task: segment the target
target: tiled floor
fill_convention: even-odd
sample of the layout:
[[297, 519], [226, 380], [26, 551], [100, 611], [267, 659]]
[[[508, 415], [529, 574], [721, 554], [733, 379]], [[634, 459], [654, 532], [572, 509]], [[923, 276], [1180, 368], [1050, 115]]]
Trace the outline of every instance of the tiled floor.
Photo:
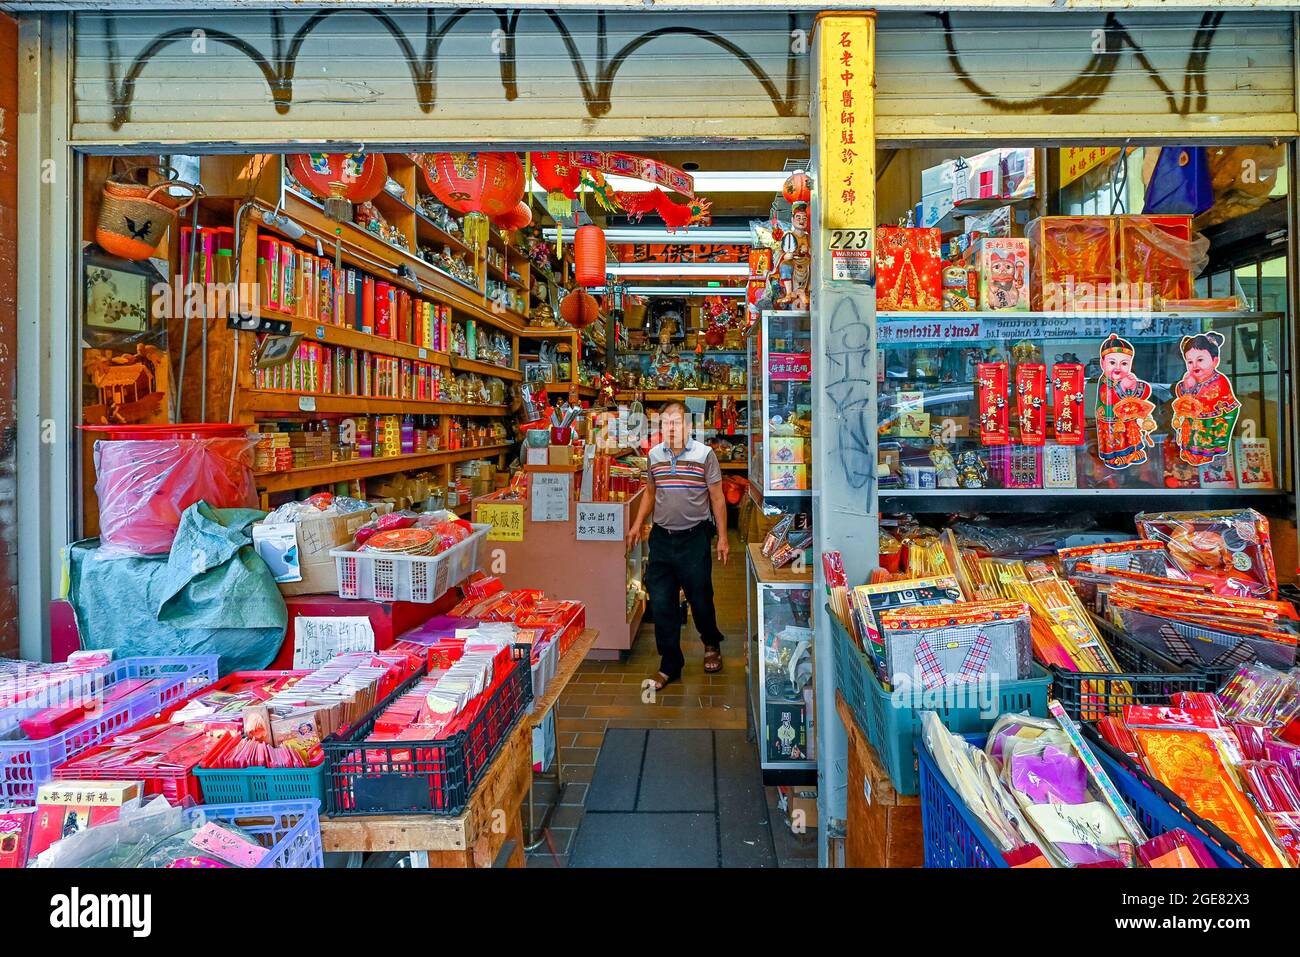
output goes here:
[[[709, 741], [709, 753], [725, 758], [718, 766], [728, 788], [744, 787], [759, 781], [757, 750], [746, 742], [747, 711], [745, 664], [745, 588], [744, 547], [732, 531], [730, 563], [714, 567], [715, 604], [719, 625], [727, 639], [723, 644], [724, 668], [720, 674], [706, 675], [702, 668], [703, 647], [691, 623], [682, 632], [688, 663], [681, 679], [657, 694], [642, 684], [659, 669], [652, 625], [645, 623], [626, 661], [617, 662], [588, 661], [582, 665], [557, 705], [557, 735], [567, 787], [563, 802], [553, 816], [547, 842], [527, 856], [529, 866], [567, 866], [575, 847], [575, 836], [583, 821], [606, 732], [614, 731], [650, 742], [644, 731], [713, 731], [727, 734], [682, 737], [666, 734], [661, 742], [608, 749], [600, 774], [625, 789], [646, 785], [640, 768], [627, 765], [629, 754], [654, 758], [653, 747], [693, 744], [688, 750], [703, 761], [704, 741]], [[638, 827], [650, 835], [645, 819], [649, 806], [628, 805], [625, 793], [618, 808], [591, 808], [602, 821], [589, 825], [583, 839], [582, 860], [612, 863], [627, 823], [616, 815], [636, 814]], [[723, 801], [689, 811], [663, 811], [663, 816], [682, 815], [680, 820], [656, 824], [678, 835], [706, 824], [691, 814], [709, 817], [710, 851], [700, 858], [715, 867], [720, 859], [742, 867], [735, 848], [723, 854], [716, 837], [718, 820], [732, 824]], [[665, 864], [651, 844], [623, 845], [629, 867], [639, 861]], [[742, 826], [741, 818], [772, 819], [763, 806], [772, 803], [768, 800], [744, 804], [748, 814], [737, 815], [736, 826]], [[752, 756], [752, 777], [745, 781], [743, 754]], [[713, 764], [694, 770], [711, 781]], [[778, 854], [783, 865], [792, 860], [789, 853]], [[651, 791], [659, 787], [658, 775], [652, 775]], [[688, 866], [694, 861], [678, 860], [679, 866]]]

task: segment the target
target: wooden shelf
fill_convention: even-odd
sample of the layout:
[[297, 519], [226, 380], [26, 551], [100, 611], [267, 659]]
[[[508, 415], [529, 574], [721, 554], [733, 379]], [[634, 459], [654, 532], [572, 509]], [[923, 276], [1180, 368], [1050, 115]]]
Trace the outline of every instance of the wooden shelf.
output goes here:
[[[507, 406], [374, 397], [317, 394], [250, 389], [241, 391], [241, 409], [252, 412], [348, 414], [434, 414], [500, 416], [507, 414]], [[314, 408], [303, 408], [299, 401], [303, 398], [314, 399]]]
[[302, 467], [284, 471], [254, 473], [257, 487], [267, 493], [298, 489], [431, 467], [436, 465], [470, 460], [498, 455], [512, 447], [509, 443], [472, 449], [448, 450], [380, 457], [362, 458]]
[[684, 390], [616, 390], [615, 397], [617, 401], [631, 401], [638, 395], [643, 395], [645, 401], [666, 401], [675, 399], [679, 400], [691, 397], [699, 397], [711, 400], [726, 397], [748, 400], [750, 396], [748, 392], [733, 390], [724, 391]]
[[522, 373], [515, 369], [507, 367], [503, 367], [477, 360], [470, 359], [453, 354], [448, 357], [450, 367], [452, 371], [474, 373], [518, 381], [523, 379]]
[[449, 363], [450, 355], [396, 340], [360, 331], [350, 327], [318, 322], [310, 319], [292, 318], [288, 320], [293, 332], [301, 333], [305, 339], [321, 342], [328, 345], [365, 350], [373, 353], [425, 362], [446, 367]]
[[577, 334], [578, 330], [570, 327], [542, 327], [529, 325], [518, 332], [521, 338], [542, 339], [558, 338], [571, 339]]
[[812, 568], [808, 564], [803, 572], [792, 571], [790, 566], [783, 568], [776, 568], [767, 557], [762, 554], [762, 545], [758, 543], [749, 543], [748, 548], [749, 562], [758, 581], [767, 584], [813, 584]]
[[728, 462], [720, 462], [720, 468], [724, 471], [730, 471], [747, 472], [749, 468], [749, 461], [730, 461]]

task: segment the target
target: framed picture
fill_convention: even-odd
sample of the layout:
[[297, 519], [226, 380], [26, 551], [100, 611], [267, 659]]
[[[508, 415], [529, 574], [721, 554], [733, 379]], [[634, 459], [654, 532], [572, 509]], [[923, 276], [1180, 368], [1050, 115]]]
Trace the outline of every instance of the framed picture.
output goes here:
[[285, 336], [269, 335], [264, 338], [258, 346], [254, 364], [257, 369], [266, 369], [280, 366], [288, 362], [296, 353], [303, 338], [302, 333], [294, 333]]
[[546, 385], [554, 382], [554, 366], [548, 362], [525, 362], [523, 366], [524, 378], [525, 383]]
[[95, 254], [88, 250], [83, 260], [84, 322], [88, 329], [99, 333], [138, 334], [147, 331], [151, 327], [153, 296], [152, 288], [159, 279], [151, 268], [142, 268], [139, 264], [116, 259], [95, 248]]

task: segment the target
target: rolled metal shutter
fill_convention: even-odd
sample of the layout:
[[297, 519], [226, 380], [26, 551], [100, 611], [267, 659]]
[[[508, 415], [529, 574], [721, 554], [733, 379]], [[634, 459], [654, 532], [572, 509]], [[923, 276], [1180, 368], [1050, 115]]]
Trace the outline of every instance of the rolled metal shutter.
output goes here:
[[1297, 134], [1293, 15], [1269, 11], [1145, 12], [1122, 10], [1110, 13], [1009, 14], [976, 12], [880, 15], [877, 36], [877, 138], [885, 146], [907, 141], [961, 138], [1092, 141], [1131, 136], [1139, 139], [1278, 136]]
[[589, 142], [669, 141], [680, 138], [796, 143], [808, 140], [808, 14], [699, 14], [514, 11], [362, 11], [337, 9], [175, 13], [78, 14], [75, 19], [74, 142], [81, 143], [283, 143], [354, 138], [376, 143]]

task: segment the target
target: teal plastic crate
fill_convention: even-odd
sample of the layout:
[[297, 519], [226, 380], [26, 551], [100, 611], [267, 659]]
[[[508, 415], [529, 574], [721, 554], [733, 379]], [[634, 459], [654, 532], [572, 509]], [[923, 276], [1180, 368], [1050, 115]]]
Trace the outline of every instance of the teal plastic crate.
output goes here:
[[315, 800], [325, 803], [325, 764], [309, 768], [263, 768], [223, 769], [198, 767], [193, 770], [201, 786], [205, 804], [239, 804]]
[[837, 683], [859, 725], [878, 754], [898, 792], [903, 795], [919, 795], [920, 786], [915, 749], [921, 728], [920, 713], [924, 710], [934, 710], [948, 729], [963, 734], [988, 731], [1000, 715], [1007, 713], [1025, 713], [1038, 717], [1046, 717], [1052, 676], [1035, 662], [1031, 678], [1000, 682], [996, 699], [991, 708], [946, 706], [937, 701], [934, 708], [914, 707], [908, 702], [896, 701], [891, 693], [882, 688], [866, 655], [859, 650], [841, 623], [830, 613], [833, 628]]

